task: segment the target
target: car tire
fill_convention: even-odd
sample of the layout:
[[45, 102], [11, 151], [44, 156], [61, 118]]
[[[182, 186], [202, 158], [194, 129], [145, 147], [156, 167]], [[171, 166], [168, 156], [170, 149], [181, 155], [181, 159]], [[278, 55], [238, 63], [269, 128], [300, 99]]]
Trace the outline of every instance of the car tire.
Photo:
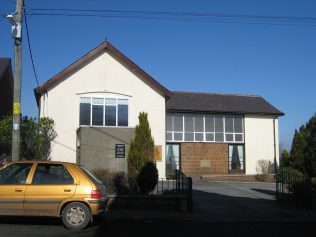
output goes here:
[[68, 229], [75, 230], [80, 230], [86, 228], [89, 223], [91, 219], [91, 214], [90, 210], [85, 204], [78, 202], [74, 202], [69, 204], [63, 209], [62, 214], [62, 220], [64, 224]]

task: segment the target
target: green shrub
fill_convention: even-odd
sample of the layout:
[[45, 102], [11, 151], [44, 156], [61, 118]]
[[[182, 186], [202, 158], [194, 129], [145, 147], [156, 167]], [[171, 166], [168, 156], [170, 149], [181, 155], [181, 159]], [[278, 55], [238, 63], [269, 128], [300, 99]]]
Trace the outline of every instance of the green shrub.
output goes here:
[[113, 188], [115, 193], [118, 194], [126, 194], [130, 192], [130, 189], [128, 183], [127, 177], [125, 173], [123, 172], [118, 172], [113, 178]]
[[143, 194], [148, 194], [152, 191], [153, 191], [156, 186], [158, 182], [158, 171], [154, 162], [150, 161], [146, 163], [140, 172], [137, 178], [137, 183], [139, 190], [140, 193]]
[[310, 182], [306, 182], [306, 180], [299, 180], [291, 185], [292, 192], [293, 196], [293, 200], [296, 204], [297, 206], [302, 207], [309, 207], [311, 203], [312, 193], [312, 187]]
[[96, 168], [92, 170], [92, 173], [100, 180], [104, 183], [105, 183], [107, 178], [114, 177], [115, 173], [112, 172], [107, 169], [103, 168]]

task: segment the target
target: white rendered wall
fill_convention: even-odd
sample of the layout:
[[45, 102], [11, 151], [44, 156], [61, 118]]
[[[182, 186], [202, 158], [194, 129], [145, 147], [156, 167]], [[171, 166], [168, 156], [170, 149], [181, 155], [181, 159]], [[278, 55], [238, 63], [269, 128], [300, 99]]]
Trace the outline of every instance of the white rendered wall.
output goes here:
[[126, 96], [129, 100], [129, 122], [128, 120], [129, 127], [135, 127], [138, 123], [138, 116], [140, 112], [147, 112], [152, 134], [156, 145], [162, 145], [162, 161], [156, 162], [160, 177], [165, 177], [165, 100], [164, 95], [156, 91], [150, 86], [106, 52], [104, 52], [87, 64], [76, 71], [41, 97], [40, 112], [40, 116], [47, 116], [54, 119], [56, 126], [56, 130], [58, 135], [53, 145], [51, 154], [52, 160], [76, 162], [76, 131], [79, 126], [79, 98], [86, 93], [91, 95], [91, 93], [100, 94], [114, 94]]
[[246, 170], [246, 174], [257, 174], [256, 168], [257, 166], [257, 161], [262, 159], [271, 161], [273, 164], [275, 157], [278, 165], [279, 159], [279, 144], [278, 123], [278, 119], [273, 117], [265, 116], [254, 116], [246, 115], [244, 119], [245, 131], [245, 154]]

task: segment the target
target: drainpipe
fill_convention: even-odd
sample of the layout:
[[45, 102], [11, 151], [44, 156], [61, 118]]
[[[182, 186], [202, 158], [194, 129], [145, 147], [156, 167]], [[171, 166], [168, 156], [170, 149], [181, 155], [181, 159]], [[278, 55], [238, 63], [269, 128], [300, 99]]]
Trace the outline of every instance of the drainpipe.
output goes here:
[[276, 153], [276, 141], [275, 126], [275, 117], [273, 120], [273, 131], [274, 145], [274, 171], [276, 174], [277, 168]]

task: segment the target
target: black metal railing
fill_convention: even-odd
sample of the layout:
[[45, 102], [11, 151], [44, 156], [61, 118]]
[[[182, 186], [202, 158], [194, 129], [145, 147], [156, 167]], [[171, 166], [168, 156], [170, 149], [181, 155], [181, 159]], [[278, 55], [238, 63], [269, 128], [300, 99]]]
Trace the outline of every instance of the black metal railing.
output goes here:
[[284, 204], [292, 204], [303, 207], [307, 208], [311, 206], [312, 198], [312, 190], [311, 179], [297, 172], [290, 171], [286, 169], [279, 169], [276, 174], [276, 202]]
[[[148, 195], [153, 197], [164, 198], [164, 197], [169, 198], [171, 197], [176, 198], [187, 198], [187, 206], [190, 211], [192, 207], [192, 178], [188, 177], [179, 170], [175, 170], [175, 175], [171, 178], [159, 178], [157, 185], [155, 187]], [[105, 185], [107, 194], [110, 195], [138, 195], [134, 192], [128, 187], [128, 181], [125, 179], [123, 186], [123, 190], [118, 191], [118, 187], [115, 184], [114, 177], [107, 177], [101, 181], [103, 181]]]

